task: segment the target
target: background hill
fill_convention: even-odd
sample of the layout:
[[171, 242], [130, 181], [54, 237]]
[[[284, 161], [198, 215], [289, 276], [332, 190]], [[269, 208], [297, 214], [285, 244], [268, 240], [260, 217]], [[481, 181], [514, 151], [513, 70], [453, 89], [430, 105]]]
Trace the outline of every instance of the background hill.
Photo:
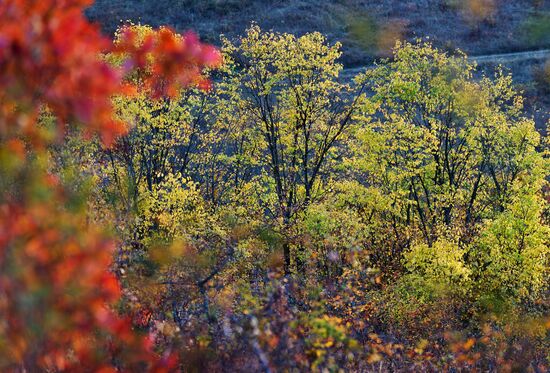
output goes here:
[[[376, 58], [386, 56], [396, 38], [412, 40], [416, 38], [429, 38], [438, 47], [451, 51], [459, 48], [471, 55], [484, 55], [550, 48], [550, 1], [545, 0], [305, 0], [99, 0], [86, 12], [89, 18], [100, 23], [105, 32], [112, 33], [122, 21], [130, 20], [155, 26], [169, 25], [180, 31], [192, 29], [199, 33], [202, 39], [218, 45], [220, 33], [230, 37], [237, 37], [254, 21], [264, 29], [301, 34], [312, 31], [319, 31], [327, 35], [330, 41], [342, 41], [344, 54], [341, 60], [347, 68], [371, 64]], [[515, 81], [526, 91], [529, 107], [536, 116], [541, 130], [548, 117], [544, 113], [549, 106], [550, 64], [545, 65], [544, 60], [506, 64], [514, 74]]]

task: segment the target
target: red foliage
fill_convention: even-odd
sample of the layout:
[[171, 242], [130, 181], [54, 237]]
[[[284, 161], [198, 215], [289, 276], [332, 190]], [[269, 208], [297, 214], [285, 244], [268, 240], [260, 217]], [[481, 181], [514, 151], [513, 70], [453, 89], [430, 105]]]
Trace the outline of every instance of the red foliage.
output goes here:
[[[48, 369], [67, 371], [85, 370], [104, 371], [136, 370], [167, 371], [175, 367], [176, 361], [168, 351], [162, 358], [153, 352], [153, 341], [134, 333], [128, 318], [121, 318], [111, 309], [121, 296], [118, 281], [109, 271], [114, 243], [102, 230], [87, 221], [85, 211], [68, 207], [72, 191], [47, 171], [47, 166], [39, 161], [45, 153], [44, 147], [56, 139], [44, 135], [37, 125], [37, 118], [42, 107], [48, 107], [58, 119], [57, 139], [61, 138], [66, 123], [80, 126], [89, 133], [98, 134], [107, 146], [125, 131], [124, 125], [113, 120], [111, 96], [125, 93], [123, 82], [125, 72], [112, 67], [100, 58], [101, 53], [113, 50], [112, 43], [84, 18], [82, 10], [92, 2], [87, 0], [11, 0], [0, 2], [0, 175], [7, 190], [0, 190], [0, 370], [29, 370]], [[128, 42], [117, 45], [116, 52], [124, 53], [128, 60], [124, 67], [138, 67], [144, 64], [143, 55], [148, 54], [154, 56], [150, 75], [145, 82], [157, 96], [170, 94], [190, 85], [208, 86], [201, 72], [204, 67], [213, 67], [220, 63], [219, 54], [212, 47], [203, 45], [192, 34], [180, 39], [171, 30], [163, 28], [140, 47], [133, 47], [131, 31], [124, 36]]]
[[189, 33], [181, 37], [168, 28], [162, 27], [156, 32], [148, 35], [142, 43], [136, 43], [137, 36], [133, 27], [125, 27], [122, 31], [120, 39], [116, 46], [115, 51], [131, 57], [124, 66], [127, 71], [135, 69], [147, 70], [148, 74], [145, 75], [143, 80], [144, 88], [151, 91], [153, 97], [174, 96], [183, 88], [192, 85], [206, 89], [210, 89], [210, 82], [201, 73], [202, 67], [217, 67], [221, 62], [221, 54], [212, 46], [201, 44], [195, 34]]
[[[9, 123], [13, 123], [13, 107], [25, 108], [26, 120], [20, 117], [18, 123], [32, 132], [34, 117], [28, 114], [36, 114], [40, 104], [46, 104], [60, 119], [60, 123], [75, 120], [86, 125], [88, 129], [98, 132], [107, 144], [126, 130], [121, 123], [113, 122], [110, 96], [121, 92], [122, 71], [116, 70], [100, 59], [100, 54], [113, 48], [111, 41], [101, 35], [97, 27], [89, 23], [82, 14], [82, 8], [91, 4], [89, 0], [12, 0], [0, 3], [0, 85], [5, 91], [1, 93], [3, 119], [0, 123], [0, 131], [5, 132]], [[138, 48], [133, 41], [134, 36], [129, 28], [125, 33], [125, 41], [117, 45], [116, 51], [125, 53], [128, 57], [127, 69], [145, 65], [144, 55], [153, 54], [152, 73], [146, 83], [155, 89], [156, 95], [172, 94], [181, 88], [197, 84], [205, 88], [209, 83], [201, 74], [202, 68], [217, 66], [221, 60], [219, 53], [211, 46], [201, 44], [193, 33], [179, 39], [169, 28], [162, 28]]]
[[[101, 133], [107, 142], [124, 131], [122, 125], [112, 122], [110, 98], [119, 89], [120, 73], [110, 67], [99, 58], [101, 52], [109, 48], [109, 40], [101, 36], [96, 26], [89, 24], [82, 14], [82, 8], [89, 5], [91, 1], [81, 0], [44, 0], [14, 0], [0, 3], [0, 86], [3, 90], [0, 96], [3, 105], [2, 122], [0, 122], [0, 131], [6, 132], [10, 124], [19, 124], [24, 132], [33, 132], [35, 116], [41, 104], [47, 105], [60, 119], [60, 123], [67, 121], [76, 121], [86, 124], [90, 129]], [[14, 118], [13, 110], [15, 106], [24, 112]]]

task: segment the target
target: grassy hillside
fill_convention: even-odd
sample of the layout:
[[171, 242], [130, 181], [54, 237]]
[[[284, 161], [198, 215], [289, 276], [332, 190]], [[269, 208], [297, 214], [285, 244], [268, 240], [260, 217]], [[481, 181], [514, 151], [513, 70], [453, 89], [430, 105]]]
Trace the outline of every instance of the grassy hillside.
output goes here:
[[[112, 33], [121, 22], [129, 20], [154, 26], [169, 25], [180, 31], [192, 29], [200, 34], [201, 38], [218, 45], [220, 33], [232, 38], [243, 34], [245, 29], [254, 21], [264, 29], [300, 34], [313, 31], [322, 31], [331, 42], [342, 41], [343, 55], [341, 61], [348, 67], [368, 65], [378, 57], [386, 56], [397, 38], [412, 40], [419, 38], [429, 38], [437, 47], [451, 51], [459, 48], [471, 55], [483, 55], [546, 48], [550, 47], [550, 0], [303, 0], [97, 0], [87, 12], [89, 18], [100, 23], [106, 32]], [[543, 130], [548, 119], [549, 96], [548, 89], [550, 82], [544, 71], [544, 61], [508, 65], [521, 89], [525, 91], [529, 111], [535, 116], [539, 129]]]
[[101, 23], [106, 31], [112, 32], [123, 19], [155, 25], [171, 25], [181, 31], [192, 29], [198, 31], [204, 39], [215, 43], [221, 33], [231, 36], [240, 35], [253, 20], [263, 28], [300, 34], [310, 31], [321, 31], [334, 41], [342, 41], [344, 46], [344, 62], [348, 65], [364, 64], [365, 60], [382, 52], [389, 39], [401, 34], [404, 38], [429, 37], [437, 46], [445, 48], [459, 48], [471, 54], [483, 54], [513, 51], [550, 46], [550, 35], [537, 33], [540, 26], [529, 26], [550, 11], [550, 2], [542, 0], [516, 0], [512, 1], [482, 0], [341, 0], [334, 1], [318, 0], [182, 0], [178, 1], [162, 0], [98, 0], [88, 12], [90, 18]]

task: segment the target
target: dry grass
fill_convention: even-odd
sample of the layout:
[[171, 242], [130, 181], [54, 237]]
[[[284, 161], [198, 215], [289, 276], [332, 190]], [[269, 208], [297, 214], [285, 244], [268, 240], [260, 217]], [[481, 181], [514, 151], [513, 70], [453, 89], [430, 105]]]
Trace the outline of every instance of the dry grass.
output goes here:
[[[418, 37], [429, 37], [439, 47], [451, 49], [458, 47], [472, 54], [499, 53], [546, 46], [550, 46], [550, 36], [539, 38], [533, 42], [524, 31], [530, 20], [550, 12], [550, 0], [368, 0], [96, 0], [96, 4], [87, 12], [91, 19], [100, 21], [106, 31], [112, 32], [123, 19], [155, 25], [168, 24], [181, 31], [191, 29], [197, 30], [205, 40], [216, 43], [222, 33], [231, 37], [241, 34], [253, 20], [264, 28], [300, 34], [310, 31], [321, 31], [331, 39], [343, 41], [345, 53], [344, 62], [348, 65], [358, 65], [377, 54], [375, 49], [365, 47], [365, 39], [392, 38], [392, 33], [410, 39]], [[367, 28], [372, 34], [360, 35], [359, 41], [353, 31], [360, 22], [370, 23]], [[372, 44], [377, 45], [379, 41], [373, 40]]]
[[[384, 56], [396, 37], [411, 39], [428, 37], [436, 46], [449, 50], [459, 48], [472, 55], [512, 52], [528, 49], [550, 48], [550, 35], [546, 21], [550, 16], [550, 0], [96, 0], [95, 5], [87, 11], [89, 18], [100, 22], [105, 31], [113, 32], [123, 19], [155, 26], [170, 25], [181, 31], [192, 29], [198, 32], [204, 40], [217, 44], [221, 33], [233, 38], [243, 33], [253, 20], [265, 29], [301, 34], [312, 31], [321, 31], [332, 41], [342, 41], [344, 53], [342, 61], [347, 67], [369, 65], [376, 57]], [[536, 114], [539, 127], [544, 128], [549, 105], [547, 93], [535, 84], [534, 72], [540, 71], [540, 66], [530, 63], [508, 65], [517, 81], [526, 91], [532, 112]]]

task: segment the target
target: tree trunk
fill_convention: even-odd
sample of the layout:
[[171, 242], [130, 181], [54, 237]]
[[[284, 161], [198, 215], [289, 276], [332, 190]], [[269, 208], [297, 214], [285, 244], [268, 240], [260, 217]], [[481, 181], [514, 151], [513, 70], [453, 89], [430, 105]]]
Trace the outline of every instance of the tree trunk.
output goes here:
[[286, 239], [285, 237], [285, 242], [283, 243], [284, 263], [284, 269], [285, 275], [290, 275], [291, 273], [290, 264], [291, 266], [291, 260], [290, 245]]

